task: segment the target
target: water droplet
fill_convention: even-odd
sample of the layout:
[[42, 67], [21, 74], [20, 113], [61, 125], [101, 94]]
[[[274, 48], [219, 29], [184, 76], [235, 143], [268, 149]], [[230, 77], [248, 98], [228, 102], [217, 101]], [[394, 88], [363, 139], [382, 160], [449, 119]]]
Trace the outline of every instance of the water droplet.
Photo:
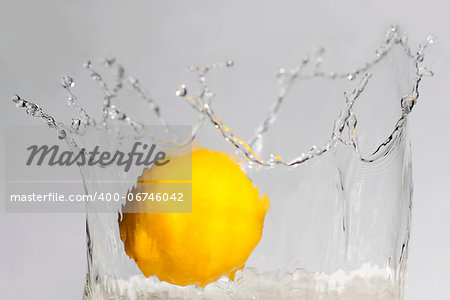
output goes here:
[[64, 75], [61, 81], [61, 85], [65, 88], [70, 88], [74, 86], [74, 81], [72, 77], [66, 75], [65, 77]]
[[408, 37], [405, 33], [404, 35], [402, 35], [400, 39], [400, 43], [403, 45], [407, 45], [408, 41]]
[[353, 73], [349, 73], [347, 76], [348, 79], [350, 80], [354, 80], [356, 77]]
[[392, 26], [391, 24], [390, 31], [393, 32], [397, 32], [399, 27], [398, 25], [394, 24]]
[[129, 77], [128, 80], [130, 83], [130, 84], [134, 86], [138, 84], [139, 81], [137, 81], [139, 80], [133, 77]]
[[100, 75], [100, 74], [94, 72], [94, 73], [91, 74], [91, 78], [96, 81], [100, 81], [102, 79]]
[[418, 73], [419, 75], [426, 76], [433, 76], [434, 74], [431, 70], [426, 67], [420, 67]]
[[431, 35], [427, 37], [427, 42], [430, 44], [432, 44], [436, 42], [436, 38], [433, 36]]
[[71, 125], [72, 129], [77, 130], [78, 130], [81, 124], [81, 120], [79, 119], [73, 118], [72, 121]]
[[21, 108], [19, 107], [24, 107], [26, 106], [26, 102], [22, 99], [19, 99], [16, 103], [16, 107]]
[[356, 126], [357, 122], [356, 118], [352, 113], [347, 120], [347, 125], [349, 129], [351, 129], [352, 134], [355, 134]]
[[204, 96], [208, 99], [215, 97], [215, 93], [213, 91], [207, 90], [206, 92], [205, 90]]
[[194, 71], [198, 71], [199, 69], [199, 67], [197, 66], [189, 66], [187, 69], [187, 71], [194, 72]]
[[54, 118], [48, 115], [44, 116], [45, 121], [46, 119], [47, 125], [51, 128], [55, 128], [56, 126]]
[[269, 163], [271, 165], [278, 163], [279, 161], [275, 155], [274, 154], [270, 154], [269, 159], [268, 157], [267, 163]]
[[229, 60], [226, 62], [226, 66], [228, 67], [232, 67], [234, 64], [235, 63], [231, 60]]
[[175, 95], [179, 97], [183, 97], [187, 95], [187, 90], [185, 85], [183, 83], [182, 86], [181, 84], [177, 90], [176, 89]]
[[403, 110], [403, 112], [407, 114], [407, 113], [411, 112], [415, 104], [415, 98], [409, 95], [405, 96], [401, 99], [401, 106]]
[[104, 58], [102, 61], [102, 63], [106, 66], [110, 67], [111, 66], [115, 63], [116, 59], [114, 58]]
[[120, 112], [118, 112], [116, 116], [117, 121], [118, 120], [122, 120], [126, 119], [126, 115], [124, 113]]
[[11, 99], [12, 101], [16, 103], [19, 102], [20, 98], [21, 99], [19, 95], [18, 94], [14, 94]]
[[118, 117], [120, 113], [117, 108], [113, 105], [112, 105], [110, 106], [109, 106], [107, 110], [108, 110], [108, 116], [112, 119], [118, 119]]
[[416, 61], [419, 62], [423, 62], [424, 58], [424, 55], [419, 53], [416, 55]]
[[86, 61], [83, 65], [84, 68], [89, 68], [87, 69], [91, 68], [92, 63], [90, 62], [92, 61], [87, 60], [89, 61]]
[[33, 103], [28, 102], [27, 104], [26, 102], [26, 112], [28, 115], [35, 116], [39, 116], [41, 115], [40, 108], [39, 106]]

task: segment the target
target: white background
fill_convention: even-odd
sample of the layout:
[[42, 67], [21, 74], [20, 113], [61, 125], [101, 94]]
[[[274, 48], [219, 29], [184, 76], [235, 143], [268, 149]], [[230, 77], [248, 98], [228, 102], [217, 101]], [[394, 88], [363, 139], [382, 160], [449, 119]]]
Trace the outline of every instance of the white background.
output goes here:
[[[9, 100], [13, 93], [19, 92], [26, 98], [32, 98], [62, 119], [70, 115], [64, 104], [65, 95], [58, 83], [62, 75], [71, 74], [77, 79], [85, 76], [80, 66], [85, 59], [114, 55], [148, 85], [156, 99], [163, 99], [170, 108], [177, 104], [172, 90], [186, 78], [184, 67], [189, 64], [221, 61], [231, 58], [237, 63], [234, 71], [242, 75], [242, 83], [249, 86], [255, 97], [262, 97], [264, 92], [258, 81], [260, 74], [272, 75], [277, 66], [296, 64], [304, 53], [320, 44], [333, 51], [328, 55], [349, 63], [362, 61], [382, 39], [385, 29], [392, 23], [398, 24], [409, 33], [412, 44], [416, 45], [429, 34], [437, 36], [439, 41], [428, 50], [426, 59], [436, 76], [423, 82], [420, 102], [411, 116], [411, 130], [413, 146], [414, 192], [412, 235], [409, 260], [409, 272], [406, 299], [450, 299], [450, 198], [448, 192], [450, 184], [449, 134], [450, 126], [450, 102], [448, 98], [450, 71], [449, 7], [445, 1], [282, 1], [159, 1], [14, 1], [0, 0], [0, 91], [2, 124], [38, 124], [39, 122], [26, 117]], [[80, 214], [7, 214], [0, 212], [0, 299], [80, 299], [84, 282], [85, 262], [85, 250], [84, 216]], [[86, 96], [83, 103], [88, 107], [96, 107], [97, 101], [89, 92], [84, 92]], [[252, 94], [239, 87], [246, 97]], [[83, 86], [76, 86], [82, 95]], [[2, 152], [2, 170], [5, 163]]]

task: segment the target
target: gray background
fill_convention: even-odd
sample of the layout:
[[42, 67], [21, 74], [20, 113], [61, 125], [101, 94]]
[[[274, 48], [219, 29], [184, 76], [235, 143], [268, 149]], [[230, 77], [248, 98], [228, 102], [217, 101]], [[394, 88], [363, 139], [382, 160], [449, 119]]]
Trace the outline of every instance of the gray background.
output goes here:
[[[275, 85], [273, 74], [277, 66], [292, 66], [309, 50], [320, 44], [329, 49], [329, 59], [348, 65], [363, 61], [377, 46], [389, 24], [396, 23], [408, 32], [414, 46], [432, 32], [440, 40], [427, 52], [427, 62], [437, 76], [423, 81], [421, 101], [411, 116], [414, 176], [415, 183], [411, 249], [410, 247], [407, 299], [450, 299], [450, 240], [448, 231], [450, 227], [449, 170], [449, 153], [450, 101], [446, 98], [450, 74], [449, 6], [443, 1], [263, 1], [19, 1], [1, 0], [0, 16], [0, 89], [2, 124], [39, 124], [37, 120], [26, 117], [9, 102], [11, 95], [18, 91], [26, 98], [32, 98], [61, 119], [68, 119], [72, 112], [64, 105], [65, 93], [59, 86], [61, 75], [70, 74], [77, 80], [77, 91], [87, 108], [98, 109], [100, 92], [87, 79], [80, 66], [85, 59], [114, 55], [148, 86], [155, 98], [163, 100], [165, 106], [173, 108], [180, 100], [173, 96], [174, 87], [188, 79], [184, 66], [233, 59], [236, 63], [234, 81], [222, 83], [233, 86], [233, 92], [224, 96], [237, 95], [242, 99], [263, 99], [260, 106], [265, 109], [272, 98], [264, 97], [269, 84]], [[0, 299], [80, 299], [85, 272], [84, 219], [83, 214], [7, 214], [0, 212]], [[184, 111], [172, 109], [167, 118], [177, 119]], [[249, 111], [254, 104], [241, 101], [242, 111]], [[228, 118], [236, 126], [243, 117], [241, 112], [237, 118]], [[228, 110], [226, 104], [218, 104], [217, 109]], [[248, 116], [248, 124], [256, 124], [254, 117]], [[1, 165], [4, 170], [3, 151]]]

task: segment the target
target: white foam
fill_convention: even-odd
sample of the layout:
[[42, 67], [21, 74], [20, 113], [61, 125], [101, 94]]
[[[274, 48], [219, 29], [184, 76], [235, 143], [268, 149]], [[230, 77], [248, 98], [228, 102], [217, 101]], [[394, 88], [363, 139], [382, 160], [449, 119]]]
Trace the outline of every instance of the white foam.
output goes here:
[[133, 276], [127, 280], [123, 279], [113, 280], [106, 278], [102, 278], [99, 283], [92, 286], [90, 296], [86, 299], [136, 299], [140, 300], [157, 299], [212, 299], [216, 300], [225, 299], [282, 299], [335, 300], [339, 299], [352, 300], [388, 300], [401, 299], [403, 294], [403, 288], [400, 281], [391, 276], [391, 270], [368, 264], [364, 264], [359, 269], [348, 272], [340, 270], [330, 274], [322, 273], [313, 273], [300, 269], [291, 274], [286, 275], [280, 278], [274, 274], [257, 274], [253, 269], [247, 269], [238, 275], [236, 281], [230, 281], [224, 277], [218, 281], [203, 288], [195, 286], [188, 286], [182, 287], [160, 281], [155, 277], [147, 278], [140, 275]]

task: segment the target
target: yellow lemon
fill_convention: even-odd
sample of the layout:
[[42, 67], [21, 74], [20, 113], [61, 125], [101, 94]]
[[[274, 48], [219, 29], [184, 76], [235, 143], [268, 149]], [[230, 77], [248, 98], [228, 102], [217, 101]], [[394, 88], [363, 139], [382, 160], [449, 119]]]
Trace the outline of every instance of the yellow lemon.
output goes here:
[[[192, 161], [192, 213], [125, 213], [119, 223], [121, 238], [124, 243], [127, 255], [135, 260], [137, 265], [146, 277], [156, 275], [160, 280], [182, 286], [194, 284], [203, 287], [223, 276], [228, 276], [232, 281], [237, 270], [242, 269], [250, 254], [261, 239], [265, 215], [269, 207], [269, 201], [266, 195], [260, 198], [258, 190], [241, 169], [238, 163], [225, 153], [206, 149], [199, 149], [187, 155], [176, 157], [170, 157], [170, 162], [163, 168], [154, 167], [144, 170], [133, 193], [158, 193], [158, 184], [149, 192], [141, 182], [158, 180], [162, 175], [175, 174]], [[150, 205], [142, 202], [138, 205]]]

